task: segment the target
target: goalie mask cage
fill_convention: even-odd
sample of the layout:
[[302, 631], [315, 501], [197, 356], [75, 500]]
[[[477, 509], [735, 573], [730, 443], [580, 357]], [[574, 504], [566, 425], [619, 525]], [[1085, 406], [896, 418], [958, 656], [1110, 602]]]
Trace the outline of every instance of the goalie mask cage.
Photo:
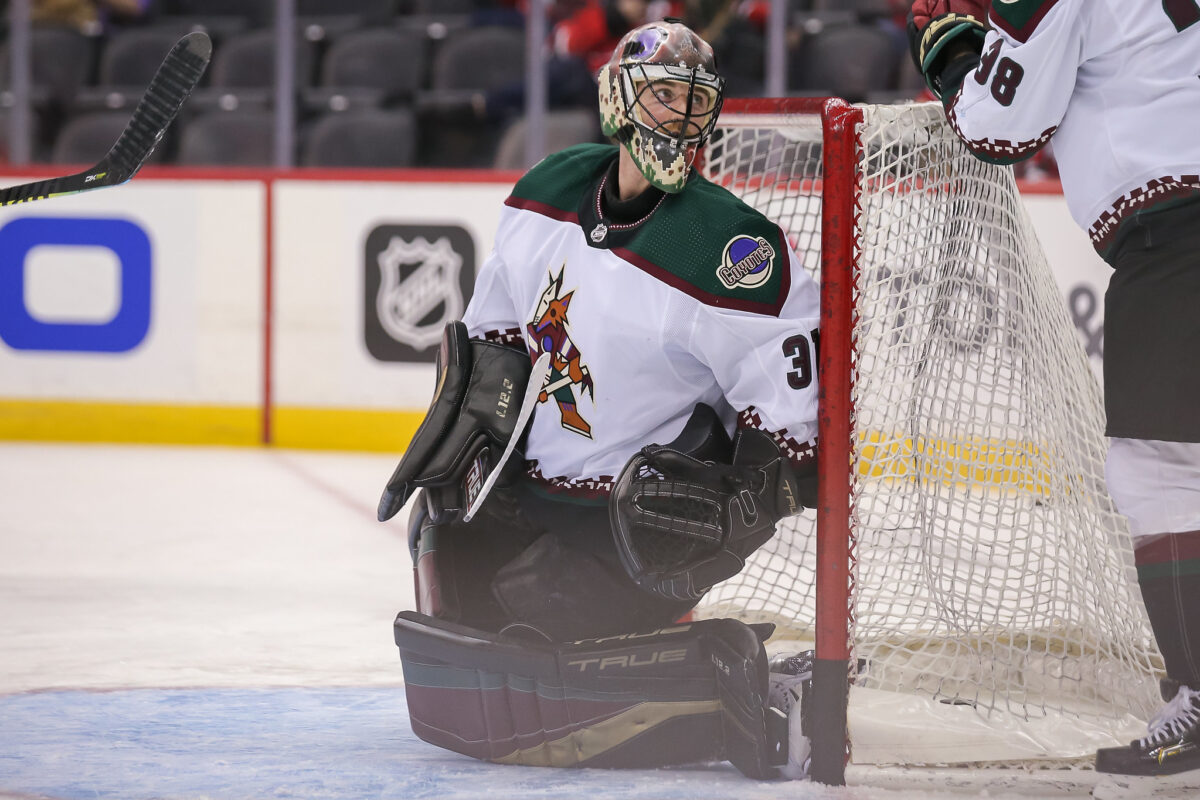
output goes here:
[[821, 284], [819, 509], [783, 521], [776, 537], [755, 554], [740, 575], [712, 590], [698, 612], [778, 624], [778, 638], [815, 641], [817, 660], [810, 714], [815, 779], [843, 783], [845, 763], [917, 765], [1085, 759], [1099, 746], [1122, 745], [1142, 734], [1156, 704], [1160, 663], [1136, 584], [1130, 540], [1104, 486], [1105, 447], [1100, 392], [1021, 201], [1011, 170], [973, 158], [946, 124], [940, 105], [852, 106], [836, 99], [729, 100], [706, 151], [701, 172], [780, 224], [802, 261]]

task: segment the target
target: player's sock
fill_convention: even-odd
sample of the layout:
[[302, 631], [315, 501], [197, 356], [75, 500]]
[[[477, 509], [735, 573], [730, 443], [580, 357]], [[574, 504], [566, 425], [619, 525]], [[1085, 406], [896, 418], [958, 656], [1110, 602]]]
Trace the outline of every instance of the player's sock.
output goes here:
[[772, 658], [770, 665], [768, 699], [769, 713], [774, 712], [786, 719], [786, 726], [779, 726], [786, 738], [787, 762], [779, 767], [781, 776], [795, 780], [808, 780], [811, 751], [811, 742], [808, 736], [805, 708], [811, 691], [812, 677], [813, 651], [805, 651], [794, 655]]
[[1135, 560], [1139, 586], [1158, 647], [1163, 657], [1167, 676], [1178, 683], [1200, 688], [1200, 530], [1141, 537], [1135, 542]]

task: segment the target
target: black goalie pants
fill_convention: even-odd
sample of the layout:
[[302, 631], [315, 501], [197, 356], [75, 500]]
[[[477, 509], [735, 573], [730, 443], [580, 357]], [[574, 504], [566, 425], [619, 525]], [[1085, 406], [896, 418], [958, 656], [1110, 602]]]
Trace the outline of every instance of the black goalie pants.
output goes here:
[[584, 503], [553, 498], [528, 481], [518, 481], [515, 486], [495, 489], [471, 523], [432, 524], [426, 519], [413, 519], [414, 553], [419, 610], [432, 616], [485, 631], [528, 634], [533, 638], [560, 642], [653, 630], [677, 621], [689, 611], [691, 604], [667, 600], [640, 589], [624, 572], [614, 546], [606, 501]]

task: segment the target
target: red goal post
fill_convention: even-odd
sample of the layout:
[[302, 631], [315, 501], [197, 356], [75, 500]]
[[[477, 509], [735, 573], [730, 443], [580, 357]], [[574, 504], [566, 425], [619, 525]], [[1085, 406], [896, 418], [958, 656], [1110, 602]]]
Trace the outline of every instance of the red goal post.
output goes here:
[[956, 139], [937, 104], [851, 105], [835, 98], [729, 99], [701, 162], [701, 172], [780, 224], [803, 263], [821, 284], [819, 452], [819, 508], [787, 521], [738, 577], [713, 589], [699, 613], [776, 622], [778, 646], [813, 643], [817, 656], [812, 707], [813, 776], [824, 783], [843, 783], [846, 763], [1007, 763], [1087, 759], [1095, 748], [1133, 739], [1156, 704], [1155, 680], [1161, 665], [1134, 582], [1128, 534], [1103, 485], [1103, 415], [1098, 388], [1023, 206], [1011, 169], [978, 162]]

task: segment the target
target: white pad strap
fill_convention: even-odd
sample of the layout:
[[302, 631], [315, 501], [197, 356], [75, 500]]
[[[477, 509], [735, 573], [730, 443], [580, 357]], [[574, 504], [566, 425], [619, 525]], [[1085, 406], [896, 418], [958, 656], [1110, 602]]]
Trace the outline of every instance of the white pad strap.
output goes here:
[[538, 399], [543, 389], [543, 385], [549, 373], [550, 353], [542, 353], [533, 364], [529, 379], [516, 422], [514, 435], [510, 438], [501, 456], [463, 517], [463, 522], [470, 522], [490, 492], [507, 461], [510, 457], [529, 419], [538, 403]]

